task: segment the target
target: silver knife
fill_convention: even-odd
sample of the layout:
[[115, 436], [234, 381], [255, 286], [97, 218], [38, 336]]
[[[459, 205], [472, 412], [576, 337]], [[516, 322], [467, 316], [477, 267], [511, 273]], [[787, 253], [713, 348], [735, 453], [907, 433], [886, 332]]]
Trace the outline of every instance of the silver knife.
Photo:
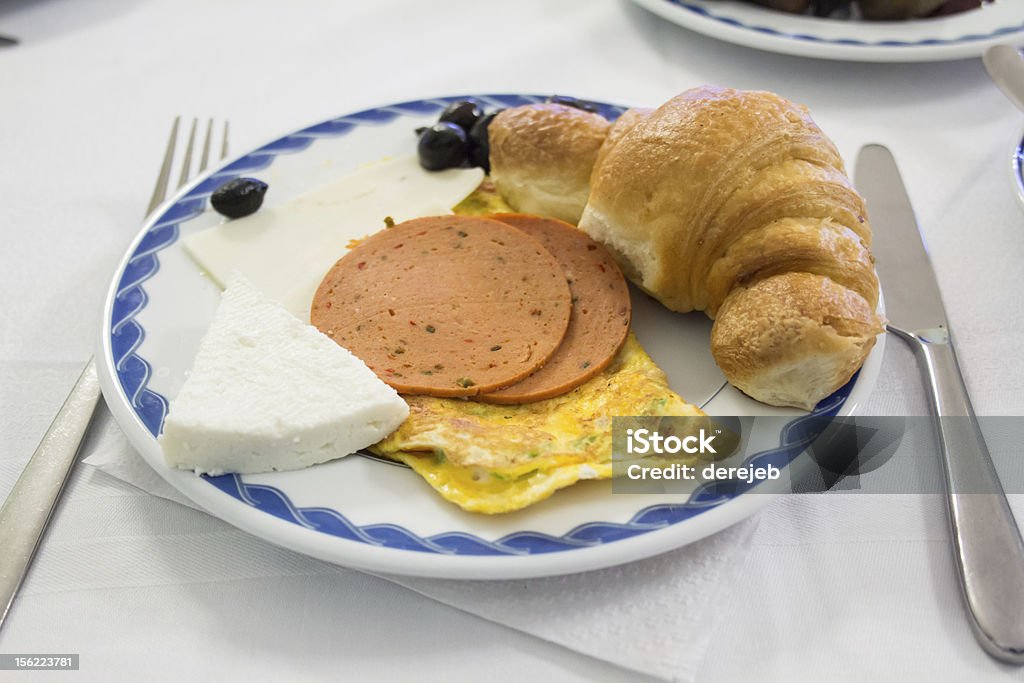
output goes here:
[[995, 658], [1015, 664], [1024, 663], [1024, 544], [998, 479], [972, 407], [955, 354], [950, 329], [932, 266], [896, 163], [888, 148], [880, 145], [866, 145], [858, 155], [855, 172], [856, 186], [867, 202], [874, 236], [873, 250], [886, 301], [887, 330], [912, 346], [926, 381], [943, 462], [954, 551], [961, 587], [974, 632], [982, 647]]

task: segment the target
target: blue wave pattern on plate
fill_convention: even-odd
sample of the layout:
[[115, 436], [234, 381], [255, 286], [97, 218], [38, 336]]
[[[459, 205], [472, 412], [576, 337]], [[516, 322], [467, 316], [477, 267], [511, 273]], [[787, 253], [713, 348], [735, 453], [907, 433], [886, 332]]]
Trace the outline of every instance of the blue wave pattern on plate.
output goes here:
[[[159, 271], [158, 252], [179, 240], [179, 225], [203, 213], [212, 190], [228, 180], [270, 166], [276, 156], [305, 150], [319, 138], [342, 136], [361, 126], [385, 124], [400, 116], [421, 116], [437, 113], [450, 103], [468, 96], [453, 96], [404, 103], [367, 110], [316, 124], [267, 144], [221, 168], [170, 204], [145, 233], [129, 260], [118, 283], [110, 323], [110, 337], [113, 360], [119, 382], [139, 418], [154, 436], [158, 436], [168, 409], [167, 398], [147, 388], [152, 373], [150, 364], [136, 353], [146, 333], [135, 317], [149, 303], [143, 284]], [[686, 502], [650, 506], [639, 511], [627, 523], [593, 522], [583, 524], [558, 537], [534, 531], [518, 531], [493, 541], [463, 532], [450, 532], [424, 537], [396, 524], [355, 525], [337, 510], [320, 507], [297, 508], [283, 491], [269, 485], [246, 483], [238, 474], [204, 478], [222, 492], [261, 511], [313, 531], [385, 548], [454, 555], [488, 556], [540, 554], [578, 549], [614, 542], [680, 523], [751, 490], [756, 483], [724, 487], [719, 483], [699, 486]], [[748, 456], [746, 463], [757, 467], [770, 462], [778, 467], [787, 466], [808, 444], [808, 430], [792, 429], [810, 418], [835, 415], [846, 400], [857, 377], [822, 402], [808, 415], [797, 418], [781, 432], [779, 447]], [[473, 95], [493, 109], [544, 101], [544, 95]], [[621, 106], [595, 102], [603, 116], [613, 121], [625, 110]]]
[[967, 34], [951, 39], [932, 38], [913, 41], [886, 40], [882, 41], [864, 41], [847, 38], [842, 39], [830, 38], [807, 34], [785, 32], [767, 26], [748, 24], [734, 18], [722, 16], [703, 6], [691, 4], [685, 0], [663, 0], [673, 5], [713, 20], [736, 27], [778, 37], [801, 41], [830, 44], [870, 47], [904, 47], [948, 45], [977, 41], [1018, 32], [1024, 30], [1024, 23], [1016, 25], [1001, 27], [984, 34]]

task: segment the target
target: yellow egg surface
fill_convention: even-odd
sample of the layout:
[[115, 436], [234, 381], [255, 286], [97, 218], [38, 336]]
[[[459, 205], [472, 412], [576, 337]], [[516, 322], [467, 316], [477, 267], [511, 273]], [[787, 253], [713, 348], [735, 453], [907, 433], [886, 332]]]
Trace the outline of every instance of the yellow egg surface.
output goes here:
[[613, 363], [601, 373], [565, 395], [528, 404], [509, 406], [424, 396], [406, 396], [411, 416], [393, 433], [370, 449], [375, 453], [405, 463], [424, 478], [441, 496], [468, 511], [493, 514], [517, 510], [545, 499], [559, 489], [583, 479], [602, 479], [612, 477], [612, 416], [696, 416], [704, 413], [672, 391], [662, 373], [631, 333]]

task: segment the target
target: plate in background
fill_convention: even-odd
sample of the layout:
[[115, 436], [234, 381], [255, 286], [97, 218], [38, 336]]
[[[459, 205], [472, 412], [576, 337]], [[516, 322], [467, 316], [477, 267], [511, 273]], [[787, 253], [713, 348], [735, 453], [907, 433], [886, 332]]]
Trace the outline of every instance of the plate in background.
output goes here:
[[947, 17], [887, 22], [831, 19], [789, 14], [737, 0], [634, 0], [637, 4], [678, 25], [721, 40], [771, 52], [833, 60], [876, 62], [919, 62], [952, 60], [979, 57], [989, 47], [996, 44], [1024, 45], [1024, 5], [1018, 0], [997, 0], [994, 4]]

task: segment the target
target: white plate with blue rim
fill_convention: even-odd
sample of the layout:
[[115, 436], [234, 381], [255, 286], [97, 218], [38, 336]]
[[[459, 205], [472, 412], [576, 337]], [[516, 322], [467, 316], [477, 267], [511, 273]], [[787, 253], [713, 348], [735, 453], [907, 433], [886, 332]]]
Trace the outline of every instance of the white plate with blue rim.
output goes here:
[[[613, 494], [611, 481], [584, 481], [522, 511], [491, 516], [468, 513], [443, 500], [413, 471], [354, 456], [298, 471], [251, 475], [200, 476], [165, 466], [157, 438], [169, 406], [184, 380], [219, 299], [219, 288], [194, 265], [182, 248], [181, 237], [217, 224], [221, 219], [207, 207], [211, 190], [237, 176], [254, 176], [271, 183], [268, 205], [288, 201], [374, 160], [414, 153], [413, 129], [433, 123], [444, 106], [465, 95], [399, 103], [340, 116], [281, 137], [233, 159], [180, 190], [143, 227], [116, 269], [105, 303], [97, 357], [104, 397], [114, 416], [143, 459], [169, 483], [209, 513], [270, 542], [344, 566], [395, 574], [468, 579], [524, 578], [577, 572], [625, 563], [686, 545], [744, 519], [773, 498], [757, 483], [731, 487], [698, 486], [682, 494]], [[788, 426], [769, 436], [764, 447], [746, 458], [747, 464], [788, 467], [802, 449], [796, 427], [812, 416], [849, 415], [869, 396], [880, 367], [885, 337], [880, 338], [859, 374], [810, 413], [758, 404], [725, 383], [709, 352], [710, 321], [702, 314], [673, 314], [644, 295], [634, 297], [634, 332], [669, 378], [672, 388], [713, 415], [783, 415]], [[543, 95], [476, 95], [490, 110], [544, 100]], [[624, 108], [598, 102], [602, 114], [613, 120]]]
[[742, 0], [633, 0], [638, 4], [667, 20], [694, 31], [725, 41], [771, 52], [824, 59], [872, 62], [930, 62], [980, 57], [988, 47], [997, 44], [1024, 45], [1024, 6], [1018, 0], [998, 0], [981, 8], [943, 17], [884, 22], [795, 15], [751, 4]]

